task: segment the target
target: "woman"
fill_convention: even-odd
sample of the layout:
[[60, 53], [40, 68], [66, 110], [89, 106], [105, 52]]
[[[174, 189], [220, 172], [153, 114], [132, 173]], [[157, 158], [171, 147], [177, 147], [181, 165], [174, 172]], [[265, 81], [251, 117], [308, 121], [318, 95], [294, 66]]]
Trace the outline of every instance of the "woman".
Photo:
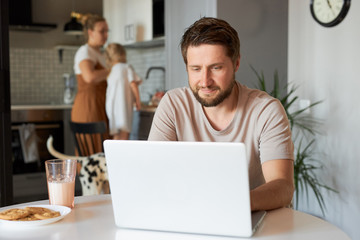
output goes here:
[[[96, 15], [88, 15], [83, 18], [84, 33], [87, 40], [86, 44], [80, 47], [76, 53], [74, 61], [74, 70], [77, 78], [78, 90], [73, 106], [71, 116], [72, 121], [81, 123], [103, 121], [108, 122], [105, 110], [105, 98], [107, 83], [106, 78], [110, 71], [106, 67], [106, 61], [104, 56], [101, 51], [101, 47], [106, 43], [108, 35], [108, 26], [104, 18]], [[102, 143], [99, 137], [95, 149], [92, 149], [91, 154], [102, 151]]]

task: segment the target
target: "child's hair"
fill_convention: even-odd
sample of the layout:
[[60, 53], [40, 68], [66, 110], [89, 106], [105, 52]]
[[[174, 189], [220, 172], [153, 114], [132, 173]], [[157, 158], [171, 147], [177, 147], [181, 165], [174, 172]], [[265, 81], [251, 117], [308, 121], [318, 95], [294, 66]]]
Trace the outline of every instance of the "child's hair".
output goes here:
[[126, 63], [126, 53], [125, 49], [121, 44], [115, 43], [111, 43], [106, 47], [106, 51], [105, 52], [108, 63], [111, 63], [115, 61], [117, 62]]

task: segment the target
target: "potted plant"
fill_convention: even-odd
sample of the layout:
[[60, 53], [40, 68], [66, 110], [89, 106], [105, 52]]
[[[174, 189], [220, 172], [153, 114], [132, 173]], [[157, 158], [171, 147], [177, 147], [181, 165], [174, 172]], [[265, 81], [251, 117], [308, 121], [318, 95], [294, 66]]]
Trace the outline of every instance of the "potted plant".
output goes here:
[[287, 84], [282, 88], [280, 84], [279, 76], [277, 70], [274, 72], [273, 87], [272, 91], [267, 89], [265, 79], [263, 72], [259, 73], [251, 66], [250, 66], [257, 77], [257, 82], [254, 86], [258, 89], [266, 92], [270, 95], [280, 100], [284, 108], [290, 123], [290, 127], [293, 135], [293, 139], [295, 147], [294, 172], [295, 196], [295, 209], [298, 209], [298, 206], [300, 193], [304, 193], [307, 201], [309, 197], [309, 190], [312, 190], [315, 196], [323, 215], [324, 215], [325, 204], [321, 190], [324, 189], [335, 192], [337, 191], [323, 183], [316, 177], [316, 171], [322, 168], [323, 166], [320, 161], [316, 160], [314, 157], [313, 146], [315, 142], [315, 135], [319, 134], [318, 129], [322, 121], [313, 117], [309, 114], [305, 114], [306, 111], [321, 103], [323, 101], [318, 101], [313, 103], [308, 106], [301, 108], [296, 108], [295, 104], [299, 98], [295, 93], [297, 86]]

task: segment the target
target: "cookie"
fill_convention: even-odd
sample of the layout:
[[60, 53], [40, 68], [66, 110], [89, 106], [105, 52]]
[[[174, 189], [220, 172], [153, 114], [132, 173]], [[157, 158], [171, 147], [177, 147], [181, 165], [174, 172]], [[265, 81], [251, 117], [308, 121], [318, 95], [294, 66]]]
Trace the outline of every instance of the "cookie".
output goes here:
[[60, 212], [51, 210], [51, 209], [40, 207], [25, 207], [24, 209], [20, 209], [16, 208], [6, 210], [2, 212], [0, 212], [0, 219], [6, 220], [19, 221], [29, 221], [42, 220], [56, 217], [60, 216]]
[[56, 217], [60, 216], [60, 213], [56, 211], [52, 211], [50, 212], [38, 213], [34, 214], [35, 217], [42, 220]]
[[29, 215], [23, 218], [20, 218], [13, 221], [29, 221], [42, 220], [36, 217], [32, 214]]
[[40, 220], [52, 218], [60, 216], [60, 213], [56, 211], [51, 210], [51, 209], [40, 207], [26, 207], [25, 209], [28, 211], [38, 219], [42, 219]]
[[0, 219], [9, 220], [16, 220], [22, 218], [24, 218], [30, 215], [30, 212], [25, 209], [24, 209], [12, 208], [14, 209], [10, 209], [0, 212]]
[[32, 214], [38, 214], [49, 213], [53, 211], [47, 208], [39, 207], [25, 207], [25, 210], [29, 211]]

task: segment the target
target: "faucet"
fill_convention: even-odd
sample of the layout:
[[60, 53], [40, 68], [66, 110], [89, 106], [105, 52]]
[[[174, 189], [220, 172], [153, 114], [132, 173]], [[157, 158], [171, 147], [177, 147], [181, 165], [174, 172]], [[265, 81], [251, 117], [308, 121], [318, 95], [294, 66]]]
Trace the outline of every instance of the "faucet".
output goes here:
[[[162, 94], [160, 98], [157, 95], [157, 93], [161, 93], [158, 91], [154, 95], [150, 95], [150, 98], [149, 105], [155, 105], [153, 104], [157, 105], [160, 100], [160, 99], [162, 96]], [[150, 67], [147, 71], [145, 79], [148, 79], [149, 77], [150, 72], [153, 70], [160, 70], [164, 72], [165, 75], [165, 68], [160, 66], [152, 66], [154, 67]], [[165, 85], [166, 85], [165, 80], [165, 76], [163, 79], [163, 89], [164, 91], [160, 91], [163, 93], [165, 92]], [[153, 98], [154, 96], [155, 98], [155, 99]], [[155, 100], [155, 104], [154, 102]]]
[[165, 68], [163, 67], [157, 66], [153, 66], [155, 67], [150, 67], [147, 71], [145, 79], [148, 79], [149, 75], [152, 70], [157, 70], [155, 69], [162, 70], [165, 74]]

